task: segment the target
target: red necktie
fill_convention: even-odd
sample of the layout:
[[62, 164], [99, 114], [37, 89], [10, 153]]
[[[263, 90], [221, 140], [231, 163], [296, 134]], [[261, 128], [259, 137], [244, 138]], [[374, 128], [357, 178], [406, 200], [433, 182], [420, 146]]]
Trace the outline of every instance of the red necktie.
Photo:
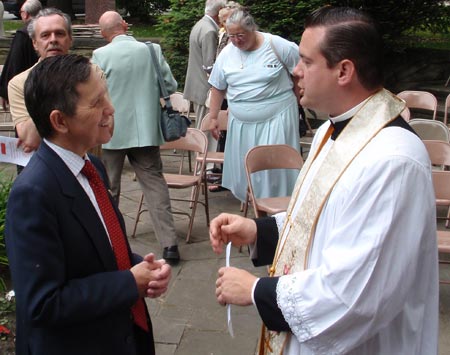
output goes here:
[[[85, 164], [81, 171], [81, 172], [88, 180], [96, 199], [109, 235], [119, 270], [127, 270], [131, 268], [131, 264], [126, 243], [124, 234], [108, 194], [106, 188], [95, 167], [89, 160], [85, 160]], [[136, 324], [147, 332], [149, 331], [145, 310], [144, 299], [139, 299], [133, 306], [131, 310]]]

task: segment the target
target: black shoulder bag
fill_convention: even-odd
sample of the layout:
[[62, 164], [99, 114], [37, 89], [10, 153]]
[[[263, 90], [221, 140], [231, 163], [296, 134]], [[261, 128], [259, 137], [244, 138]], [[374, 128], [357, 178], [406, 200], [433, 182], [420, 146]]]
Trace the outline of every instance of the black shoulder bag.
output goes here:
[[164, 80], [162, 76], [160, 66], [154, 49], [152, 43], [149, 41], [146, 43], [150, 51], [151, 57], [153, 61], [157, 75], [160, 89], [160, 94], [165, 102], [165, 106], [161, 108], [161, 117], [160, 124], [163, 136], [165, 141], [173, 141], [185, 136], [188, 128], [190, 126], [191, 122], [186, 116], [182, 115], [177, 111], [173, 109], [170, 99], [170, 97], [165, 86]]

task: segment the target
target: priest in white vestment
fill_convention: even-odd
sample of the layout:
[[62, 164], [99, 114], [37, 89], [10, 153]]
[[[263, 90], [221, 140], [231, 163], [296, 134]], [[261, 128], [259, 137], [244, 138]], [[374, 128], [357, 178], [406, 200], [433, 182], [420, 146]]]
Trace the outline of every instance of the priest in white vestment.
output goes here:
[[220, 253], [227, 242], [237, 245], [251, 245], [251, 256], [255, 265], [271, 265], [270, 276], [258, 279], [247, 271], [229, 267], [220, 269], [216, 285], [216, 296], [220, 304], [256, 305], [265, 327], [258, 350], [260, 354], [409, 354], [438, 354], [438, 272], [435, 205], [430, 162], [425, 147], [412, 129], [400, 116], [405, 104], [382, 87], [381, 40], [371, 19], [361, 11], [348, 8], [325, 7], [315, 11], [306, 21], [299, 48], [301, 60], [294, 72], [299, 78], [299, 85], [302, 96], [300, 103], [305, 107], [329, 113], [330, 119], [316, 133], [308, 159], [301, 171], [287, 212], [254, 220], [223, 213], [211, 222], [210, 238], [214, 252]]

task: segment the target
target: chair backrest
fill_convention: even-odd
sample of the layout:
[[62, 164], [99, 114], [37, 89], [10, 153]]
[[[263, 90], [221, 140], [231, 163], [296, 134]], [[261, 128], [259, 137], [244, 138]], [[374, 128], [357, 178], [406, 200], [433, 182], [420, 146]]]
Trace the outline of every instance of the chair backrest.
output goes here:
[[438, 104], [437, 99], [432, 93], [425, 91], [417, 91], [408, 90], [400, 92], [396, 95], [405, 101], [408, 108], [419, 109], [431, 110], [433, 113], [433, 120], [436, 120], [437, 106]]
[[186, 99], [184, 98], [182, 93], [180, 92], [176, 92], [172, 94], [171, 93], [170, 98], [171, 102], [174, 109], [178, 111], [182, 114], [188, 117], [190, 112], [190, 102]]
[[424, 140], [423, 142], [426, 148], [430, 158], [432, 165], [450, 166], [450, 143], [442, 141], [434, 140]]
[[273, 169], [296, 169], [300, 170], [303, 165], [303, 158], [299, 152], [291, 146], [283, 144], [277, 145], [262, 145], [251, 148], [247, 153], [245, 159], [245, 167], [248, 175], [259, 171]]
[[422, 119], [411, 119], [409, 122], [410, 125], [415, 131], [422, 140], [439, 140], [443, 141], [448, 142], [450, 141], [450, 135], [448, 127], [442, 122], [438, 120]]
[[[259, 209], [258, 200], [255, 195], [252, 182], [251, 175], [259, 171], [274, 169], [295, 169], [300, 170], [303, 165], [303, 159], [300, 153], [291, 146], [283, 144], [278, 144], [274, 145], [262, 145], [251, 148], [246, 154], [244, 162], [246, 172], [248, 188], [244, 211], [246, 216], [249, 201], [252, 201], [256, 217], [259, 217]], [[285, 204], [279, 200], [286, 197], [279, 197], [274, 200], [283, 205]]]
[[[207, 113], [203, 118], [201, 123], [200, 130], [204, 132], [210, 131], [214, 129], [215, 127], [215, 123], [210, 117], [210, 113]], [[219, 130], [223, 131], [227, 130], [228, 122], [228, 111], [226, 110], [220, 110], [218, 116], [217, 121], [218, 119]]]
[[198, 129], [194, 128], [188, 128], [187, 132], [185, 137], [181, 137], [180, 139], [170, 142], [166, 142], [162, 145], [160, 147], [161, 150], [186, 150], [202, 154], [205, 154], [207, 147], [207, 140], [206, 136], [203, 132]]
[[444, 123], [447, 124], [449, 118], [448, 116], [450, 112], [450, 93], [445, 100], [444, 109]]
[[411, 113], [408, 107], [406, 105], [405, 108], [401, 113], [402, 118], [403, 117], [406, 122], [409, 122], [411, 118]]
[[433, 170], [432, 173], [434, 191], [435, 191], [436, 200], [450, 200], [450, 171], [438, 170]]

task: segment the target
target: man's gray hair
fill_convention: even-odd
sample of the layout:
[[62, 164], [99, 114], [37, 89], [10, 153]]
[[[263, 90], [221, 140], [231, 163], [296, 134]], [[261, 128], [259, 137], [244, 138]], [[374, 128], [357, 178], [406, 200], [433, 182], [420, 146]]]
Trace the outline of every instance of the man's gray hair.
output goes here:
[[217, 16], [221, 8], [224, 8], [226, 5], [226, 0], [206, 0], [205, 7], [205, 14], [211, 16], [211, 17], [216, 16]]
[[42, 5], [40, 1], [38, 0], [28, 0], [23, 4], [21, 9], [26, 12], [32, 17], [35, 17], [42, 8]]
[[72, 26], [70, 17], [66, 14], [61, 11], [61, 10], [54, 8], [45, 8], [41, 10], [40, 10], [36, 16], [31, 20], [27, 27], [27, 29], [29, 36], [33, 39], [35, 39], [35, 30], [36, 22], [39, 18], [44, 17], [52, 16], [53, 15], [57, 15], [61, 16], [64, 20], [66, 24], [66, 29], [71, 38], [72, 36]]

